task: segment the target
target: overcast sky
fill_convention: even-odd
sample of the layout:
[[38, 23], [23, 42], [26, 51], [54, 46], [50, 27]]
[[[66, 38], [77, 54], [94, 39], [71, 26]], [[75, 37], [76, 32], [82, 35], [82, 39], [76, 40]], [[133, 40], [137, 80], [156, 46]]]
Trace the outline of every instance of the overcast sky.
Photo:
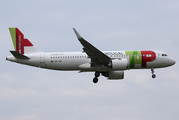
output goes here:
[[105, 77], [101, 76], [98, 83], [94, 84], [92, 81], [95, 73], [78, 73], [78, 71], [69, 72], [46, 70], [14, 63], [5, 60], [6, 56], [11, 55], [9, 50], [14, 50], [8, 27], [18, 27], [24, 34], [39, 50], [44, 52], [77, 51], [82, 51], [82, 47], [75, 35], [72, 29], [74, 27], [87, 40], [96, 47], [101, 50], [157, 50], [165, 52], [172, 57], [178, 62], [179, 58], [179, 0], [148, 0], [112, 0], [107, 1], [101, 0], [92, 0], [88, 1], [80, 0], [17, 0], [0, 0], [0, 44], [1, 52], [0, 61], [0, 120], [91, 120], [179, 120], [179, 112], [179, 67], [177, 62], [173, 67], [154, 70], [157, 76], [156, 79], [151, 79], [151, 70], [133, 70], [125, 71], [125, 79], [117, 81], [108, 81]]

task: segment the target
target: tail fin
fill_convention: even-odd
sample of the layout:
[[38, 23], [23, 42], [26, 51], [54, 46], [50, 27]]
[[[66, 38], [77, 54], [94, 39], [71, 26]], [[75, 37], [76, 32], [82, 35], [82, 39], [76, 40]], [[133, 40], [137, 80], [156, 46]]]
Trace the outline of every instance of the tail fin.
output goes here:
[[24, 34], [17, 28], [9, 28], [10, 32], [14, 47], [15, 51], [16, 51], [21, 54], [26, 54], [39, 52], [41, 51], [38, 51], [28, 39], [24, 38]]

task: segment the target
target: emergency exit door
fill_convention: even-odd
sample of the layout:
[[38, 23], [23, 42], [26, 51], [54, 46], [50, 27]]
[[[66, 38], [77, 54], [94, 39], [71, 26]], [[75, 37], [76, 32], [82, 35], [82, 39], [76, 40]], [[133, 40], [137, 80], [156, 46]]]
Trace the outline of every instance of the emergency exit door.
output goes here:
[[45, 54], [40, 54], [40, 63], [45, 63]]

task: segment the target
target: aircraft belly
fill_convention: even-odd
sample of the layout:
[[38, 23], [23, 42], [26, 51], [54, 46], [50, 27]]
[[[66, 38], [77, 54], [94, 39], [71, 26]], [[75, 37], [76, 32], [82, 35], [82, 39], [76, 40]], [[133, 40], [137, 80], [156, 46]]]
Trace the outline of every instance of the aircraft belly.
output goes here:
[[167, 59], [164, 59], [160, 57], [156, 57], [158, 58], [152, 62], [148, 63], [147, 62], [147, 67], [150, 68], [159, 68], [165, 67], [169, 66], [165, 63], [167, 63]]
[[78, 65], [74, 64], [76, 63], [71, 62], [68, 62], [64, 63], [60, 63], [58, 64], [58, 68], [62, 70], [78, 70]]
[[77, 60], [61, 60], [63, 61], [58, 64], [58, 69], [63, 70], [79, 70], [79, 65], [83, 64], [87, 62], [88, 62], [88, 61], [80, 59], [75, 59]]
[[135, 69], [140, 69], [141, 68], [141, 64], [135, 64], [135, 68], [134, 66]]
[[161, 63], [157, 61], [152, 61], [154, 62], [148, 62], [147, 64], [147, 68], [160, 68], [161, 67]]
[[112, 69], [107, 67], [102, 66], [98, 68], [96, 67], [91, 67], [91, 64], [89, 63], [85, 63], [80, 65], [79, 66], [79, 70], [84, 71], [97, 71], [97, 70], [101, 72], [104, 71], [109, 71]]

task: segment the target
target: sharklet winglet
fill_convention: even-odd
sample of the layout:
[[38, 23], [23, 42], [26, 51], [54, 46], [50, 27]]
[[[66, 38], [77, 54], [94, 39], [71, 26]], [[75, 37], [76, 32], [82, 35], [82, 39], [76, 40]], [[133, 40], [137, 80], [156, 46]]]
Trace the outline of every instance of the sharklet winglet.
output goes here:
[[81, 35], [77, 32], [75, 28], [73, 28], [74, 31], [78, 39], [82, 39]]

